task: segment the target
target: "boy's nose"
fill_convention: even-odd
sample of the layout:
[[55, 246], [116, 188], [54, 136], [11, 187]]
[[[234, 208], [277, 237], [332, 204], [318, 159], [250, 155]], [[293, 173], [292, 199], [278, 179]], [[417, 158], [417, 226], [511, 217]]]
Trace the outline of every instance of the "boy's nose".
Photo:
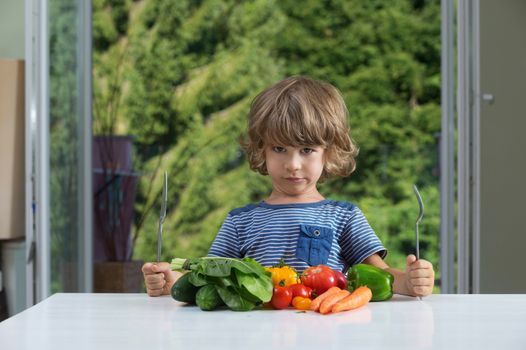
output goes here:
[[299, 156], [300, 155], [292, 154], [287, 160], [286, 164], [285, 165], [286, 170], [292, 172], [299, 170], [301, 167], [301, 160]]

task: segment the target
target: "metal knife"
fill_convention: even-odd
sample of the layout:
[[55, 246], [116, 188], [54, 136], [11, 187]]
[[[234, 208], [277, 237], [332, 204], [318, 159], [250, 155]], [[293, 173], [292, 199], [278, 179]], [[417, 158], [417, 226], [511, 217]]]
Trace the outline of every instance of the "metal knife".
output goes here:
[[163, 188], [162, 193], [162, 201], [160, 215], [158, 230], [157, 237], [157, 261], [159, 264], [161, 257], [162, 240], [163, 224], [165, 219], [167, 207], [167, 194], [168, 190], [167, 177], [167, 172], [164, 172]]

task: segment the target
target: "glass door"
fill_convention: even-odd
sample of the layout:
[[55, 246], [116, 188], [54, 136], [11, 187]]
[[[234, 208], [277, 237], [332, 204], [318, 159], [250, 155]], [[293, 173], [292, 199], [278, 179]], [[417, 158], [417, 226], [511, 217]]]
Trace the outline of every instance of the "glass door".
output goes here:
[[30, 126], [26, 143], [30, 153], [31, 163], [28, 167], [32, 184], [25, 188], [31, 193], [27, 198], [31, 205], [29, 217], [26, 221], [29, 245], [35, 248], [28, 253], [36, 279], [34, 301], [39, 301], [56, 292], [67, 292], [90, 291], [92, 287], [91, 208], [91, 53], [91, 2], [76, 0], [55, 0], [41, 1], [27, 0], [26, 5], [27, 52], [28, 78], [28, 102], [29, 110], [26, 117]]

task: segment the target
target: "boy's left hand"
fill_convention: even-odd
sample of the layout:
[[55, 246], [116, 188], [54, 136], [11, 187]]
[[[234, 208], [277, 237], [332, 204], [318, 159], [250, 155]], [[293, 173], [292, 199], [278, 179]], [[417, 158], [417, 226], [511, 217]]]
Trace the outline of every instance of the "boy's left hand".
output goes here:
[[434, 283], [434, 276], [435, 276], [432, 264], [429, 261], [422, 259], [417, 260], [415, 255], [411, 255], [407, 256], [407, 264], [405, 274], [405, 284], [409, 294], [415, 296], [426, 296], [432, 294]]

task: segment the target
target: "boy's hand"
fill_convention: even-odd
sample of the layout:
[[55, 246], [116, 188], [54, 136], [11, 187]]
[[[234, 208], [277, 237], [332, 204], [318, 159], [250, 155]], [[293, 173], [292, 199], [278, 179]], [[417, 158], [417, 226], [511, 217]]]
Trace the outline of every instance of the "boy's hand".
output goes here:
[[156, 263], [146, 262], [142, 267], [146, 289], [149, 296], [169, 295], [172, 287], [178, 277], [176, 272], [170, 270], [170, 263], [164, 262]]
[[417, 296], [426, 296], [432, 294], [434, 283], [434, 272], [432, 264], [429, 261], [421, 259], [417, 260], [415, 256], [411, 254], [407, 258], [407, 264], [405, 274], [405, 281], [406, 287], [410, 295]]

